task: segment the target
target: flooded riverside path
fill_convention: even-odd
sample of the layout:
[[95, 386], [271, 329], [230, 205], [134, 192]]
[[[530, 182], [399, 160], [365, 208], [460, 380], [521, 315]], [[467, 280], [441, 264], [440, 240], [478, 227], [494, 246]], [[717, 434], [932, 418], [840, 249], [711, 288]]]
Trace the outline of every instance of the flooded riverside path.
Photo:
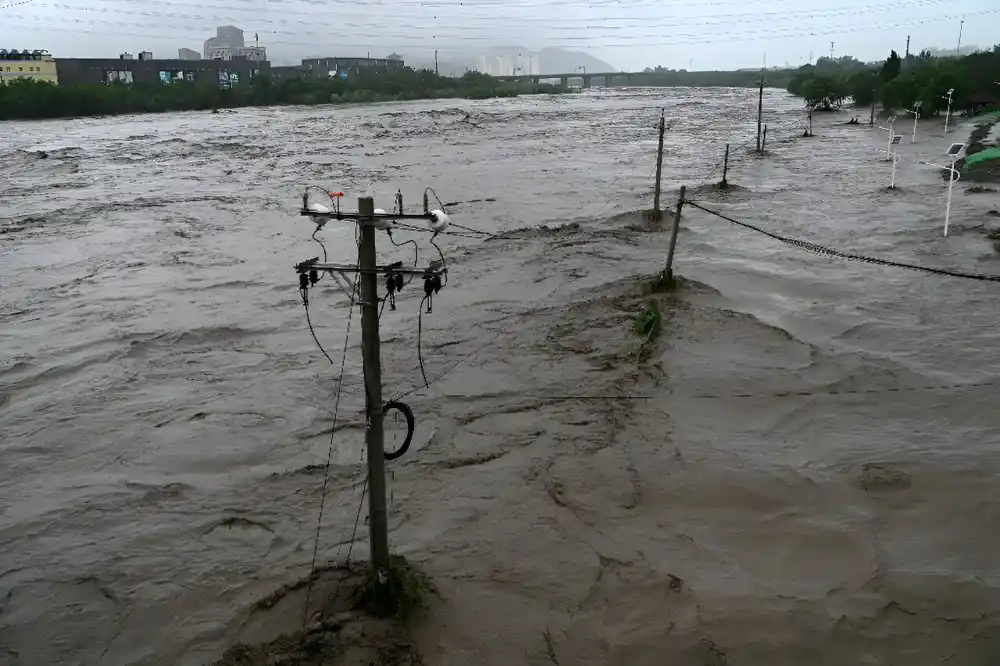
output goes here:
[[[943, 122], [923, 121], [917, 145], [902, 144], [897, 192], [889, 192], [882, 131], [844, 124], [850, 114], [816, 115], [816, 138], [803, 140], [801, 102], [777, 90], [765, 95], [769, 157], [751, 156], [756, 90], [599, 90], [576, 96], [311, 108], [289, 108], [7, 124], [0, 161], [0, 664], [204, 664], [236, 640], [266, 640], [301, 616], [262, 621], [254, 602], [308, 574], [338, 374], [309, 336], [292, 264], [321, 253], [297, 211], [306, 183], [373, 195], [387, 209], [398, 187], [410, 206], [432, 185], [461, 224], [503, 235], [497, 239], [443, 238], [450, 280], [422, 321], [422, 357], [432, 386], [423, 389], [417, 358], [417, 284], [381, 319], [384, 395], [405, 397], [417, 416], [416, 445], [390, 468], [390, 544], [433, 576], [442, 598], [414, 632], [428, 664], [669, 664], [697, 666], [822, 663], [989, 664], [1000, 654], [998, 392], [997, 285], [813, 256], [690, 208], [684, 213], [677, 255], [683, 286], [665, 301], [663, 335], [642, 354], [630, 323], [648, 300], [636, 283], [661, 269], [668, 233], [636, 229], [635, 210], [650, 206], [659, 109], [666, 108], [665, 204], [682, 183], [702, 205], [782, 234], [866, 255], [974, 272], [1000, 273], [1000, 261], [987, 237], [1000, 197], [956, 189], [950, 237], [942, 237], [945, 187], [939, 173], [912, 161], [942, 162], [946, 145], [969, 134], [965, 124], [944, 137]], [[359, 318], [354, 316], [322, 538], [320, 562], [345, 557], [361, 497], [363, 436]], [[310, 294], [317, 335], [338, 365], [348, 317], [345, 296], [325, 282]], [[333, 260], [354, 260], [353, 229], [331, 224], [321, 235]], [[720, 195], [694, 186], [719, 180], [725, 142], [734, 145], [729, 181], [748, 189]], [[398, 250], [379, 237], [380, 256], [411, 260], [412, 245]], [[437, 255], [424, 236], [416, 235], [422, 262]], [[363, 517], [353, 555], [367, 554]]]

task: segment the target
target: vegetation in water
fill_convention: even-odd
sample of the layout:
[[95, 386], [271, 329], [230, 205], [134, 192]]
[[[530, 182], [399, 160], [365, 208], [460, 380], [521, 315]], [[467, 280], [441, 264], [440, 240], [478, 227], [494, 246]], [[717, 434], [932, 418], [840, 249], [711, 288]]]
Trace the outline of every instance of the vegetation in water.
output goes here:
[[391, 555], [387, 570], [382, 572], [369, 571], [364, 583], [358, 592], [357, 603], [375, 617], [392, 618], [405, 623], [428, 606], [428, 596], [436, 592], [430, 580], [421, 572], [413, 568], [402, 556]]
[[405, 69], [394, 72], [364, 72], [348, 78], [302, 77], [277, 82], [264, 75], [257, 76], [250, 86], [223, 88], [213, 85], [182, 82], [151, 85], [117, 83], [108, 85], [57, 85], [26, 79], [16, 79], [0, 87], [0, 119], [29, 119], [193, 110], [208, 110], [253, 106], [302, 104], [306, 105], [446, 98], [482, 99], [523, 95], [568, 92], [567, 87], [527, 82], [503, 82], [475, 71], [457, 78], [439, 76], [429, 70]]
[[858, 105], [867, 107], [875, 101], [888, 110], [909, 109], [916, 102], [921, 102], [921, 115], [925, 117], [943, 113], [947, 107], [947, 91], [954, 88], [951, 109], [975, 113], [1000, 103], [1000, 52], [999, 45], [987, 51], [981, 51], [962, 57], [934, 57], [928, 50], [902, 59], [895, 50], [882, 63], [864, 63], [849, 56], [835, 59], [821, 57], [816, 64], [802, 66], [788, 84], [787, 91], [804, 98], [809, 105], [834, 106], [849, 99]]
[[633, 329], [636, 334], [648, 341], [655, 339], [659, 334], [661, 329], [662, 319], [658, 304], [654, 301], [650, 301], [644, 310], [637, 315], [633, 325]]

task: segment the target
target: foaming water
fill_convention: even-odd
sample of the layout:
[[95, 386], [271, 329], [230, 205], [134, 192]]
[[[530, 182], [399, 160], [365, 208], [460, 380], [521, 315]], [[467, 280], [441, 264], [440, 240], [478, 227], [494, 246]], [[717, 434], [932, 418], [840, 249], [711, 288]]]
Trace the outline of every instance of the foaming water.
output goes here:
[[[803, 139], [800, 101], [767, 90], [768, 157], [752, 154], [756, 90], [600, 90], [569, 97], [266, 109], [7, 124], [10, 140], [0, 160], [6, 185], [0, 218], [0, 462], [0, 647], [18, 664], [202, 664], [248, 634], [250, 604], [308, 571], [337, 379], [305, 328], [293, 263], [322, 253], [297, 211], [303, 186], [314, 182], [390, 204], [397, 187], [412, 207], [431, 184], [459, 223], [500, 235], [485, 241], [445, 237], [450, 283], [422, 320], [422, 352], [433, 386], [407, 396], [419, 419], [413, 452], [391, 465], [391, 543], [434, 575], [445, 597], [418, 638], [431, 664], [563, 663], [708, 664], [862, 663], [874, 657], [935, 665], [949, 656], [969, 664], [995, 653], [998, 622], [995, 464], [996, 291], [987, 283], [948, 279], [809, 255], [688, 207], [683, 214], [677, 258], [679, 273], [693, 280], [664, 302], [664, 333], [650, 349], [639, 349], [630, 322], [650, 296], [633, 279], [661, 269], [669, 234], [632, 213], [651, 204], [657, 119], [665, 111], [664, 205], [682, 183], [701, 204], [777, 232], [850, 251], [929, 265], [1000, 274], [1000, 263], [989, 239], [997, 195], [956, 192], [950, 236], [941, 236], [944, 188], [937, 173], [911, 164], [919, 158], [934, 161], [955, 136], [928, 120], [916, 145], [904, 144], [895, 192], [876, 153], [882, 132], [817, 114], [815, 139]], [[363, 422], [358, 321], [354, 316], [320, 552], [323, 560], [343, 557], [360, 498]], [[387, 397], [422, 386], [416, 346], [419, 288], [408, 288], [381, 321]], [[310, 294], [317, 335], [337, 362], [347, 320], [345, 295], [324, 280]], [[354, 258], [354, 230], [331, 224], [321, 235], [333, 261]], [[699, 187], [719, 180], [725, 143], [731, 147], [730, 193]], [[413, 251], [379, 241], [380, 256], [410, 262]], [[422, 263], [437, 254], [418, 234]]]

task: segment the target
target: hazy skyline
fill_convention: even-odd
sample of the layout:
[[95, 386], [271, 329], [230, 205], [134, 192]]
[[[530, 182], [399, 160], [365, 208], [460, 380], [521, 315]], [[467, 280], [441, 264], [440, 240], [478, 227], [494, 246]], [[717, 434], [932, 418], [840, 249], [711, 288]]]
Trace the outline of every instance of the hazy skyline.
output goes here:
[[832, 41], [834, 55], [852, 55], [867, 61], [884, 58], [890, 48], [902, 53], [911, 35], [911, 52], [928, 47], [954, 49], [958, 42], [960, 21], [965, 20], [962, 43], [990, 46], [1000, 41], [1000, 10], [994, 0], [889, 0], [879, 6], [857, 0], [765, 2], [758, 0], [711, 0], [697, 4], [675, 0], [544, 0], [377, 0], [360, 4], [345, 1], [297, 0], [123, 0], [0, 1], [5, 20], [0, 27], [0, 46], [7, 48], [47, 49], [57, 57], [114, 57], [120, 52], [152, 51], [155, 57], [175, 57], [178, 47], [198, 49], [219, 25], [231, 24], [243, 29], [250, 45], [256, 32], [272, 60], [292, 60], [307, 55], [383, 57], [392, 51], [426, 62], [437, 48], [442, 59], [484, 51], [490, 47], [513, 45], [535, 50], [548, 47], [581, 51], [612, 64], [618, 70], [637, 70], [658, 65], [679, 69], [730, 69], [760, 66], [766, 57], [768, 66], [798, 65], [829, 53]]

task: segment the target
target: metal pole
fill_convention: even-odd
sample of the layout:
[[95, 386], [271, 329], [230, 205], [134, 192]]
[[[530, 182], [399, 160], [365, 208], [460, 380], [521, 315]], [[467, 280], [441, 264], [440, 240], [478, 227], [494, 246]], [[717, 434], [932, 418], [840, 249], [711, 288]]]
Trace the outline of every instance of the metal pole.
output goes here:
[[874, 90], [872, 91], [873, 97], [871, 107], [870, 122], [870, 126], [874, 126], [875, 112], [875, 97], [876, 91]]
[[389, 551], [387, 529], [386, 489], [384, 471], [383, 413], [378, 306], [378, 286], [374, 218], [374, 203], [372, 197], [358, 199], [358, 207], [361, 229], [361, 240], [359, 252], [361, 291], [363, 364], [367, 400], [368, 420], [366, 435], [368, 471], [370, 556], [374, 570], [385, 570], [389, 563]]
[[919, 117], [919, 108], [914, 113], [914, 122], [913, 131], [912, 135], [911, 142], [915, 144], [916, 140], [917, 124]]
[[944, 229], [944, 236], [947, 237], [948, 235], [950, 216], [950, 210], [951, 206], [953, 185], [956, 173], [954, 168], [955, 162], [954, 160], [949, 171], [949, 184], [946, 208], [946, 215]]
[[809, 118], [809, 136], [812, 137], [813, 135], [813, 108], [811, 107], [810, 106], [808, 120]]
[[766, 148], [767, 126], [765, 123], [763, 130], [763, 136], [761, 144], [761, 150], [762, 154], [764, 152]]
[[762, 115], [763, 93], [764, 83], [763, 74], [762, 72], [759, 88], [758, 115], [757, 130], [756, 149], [759, 153], [762, 149], [761, 139], [762, 123]]
[[436, 49], [434, 53], [435, 61], [435, 74], [439, 76], [438, 56], [438, 52]]
[[724, 159], [724, 167], [721, 185], [725, 189], [728, 185], [727, 177], [728, 173], [728, 163], [729, 159], [730, 145], [726, 143], [726, 147]]
[[667, 284], [673, 282], [672, 265], [678, 232], [681, 221], [681, 214], [682, 208], [685, 198], [686, 186], [681, 186], [677, 203], [670, 240], [665, 270], [663, 276], [662, 283]]
[[964, 19], [960, 23], [960, 30], [958, 38], [958, 45], [956, 51], [956, 57], [960, 57], [961, 53], [961, 49], [962, 35], [964, 27]]
[[946, 133], [948, 132], [950, 117], [950, 111], [952, 103], [952, 93], [949, 93], [948, 98], [948, 104], [946, 113], [945, 132]]
[[898, 156], [893, 155], [893, 161], [891, 181], [890, 188], [888, 189], [895, 189], [895, 183], [896, 167], [898, 160]]
[[658, 222], [661, 218], [660, 202], [663, 147], [665, 128], [665, 120], [664, 111], [661, 111], [661, 115], [659, 125], [659, 132], [658, 147], [656, 167], [656, 176], [654, 194], [653, 219]]

